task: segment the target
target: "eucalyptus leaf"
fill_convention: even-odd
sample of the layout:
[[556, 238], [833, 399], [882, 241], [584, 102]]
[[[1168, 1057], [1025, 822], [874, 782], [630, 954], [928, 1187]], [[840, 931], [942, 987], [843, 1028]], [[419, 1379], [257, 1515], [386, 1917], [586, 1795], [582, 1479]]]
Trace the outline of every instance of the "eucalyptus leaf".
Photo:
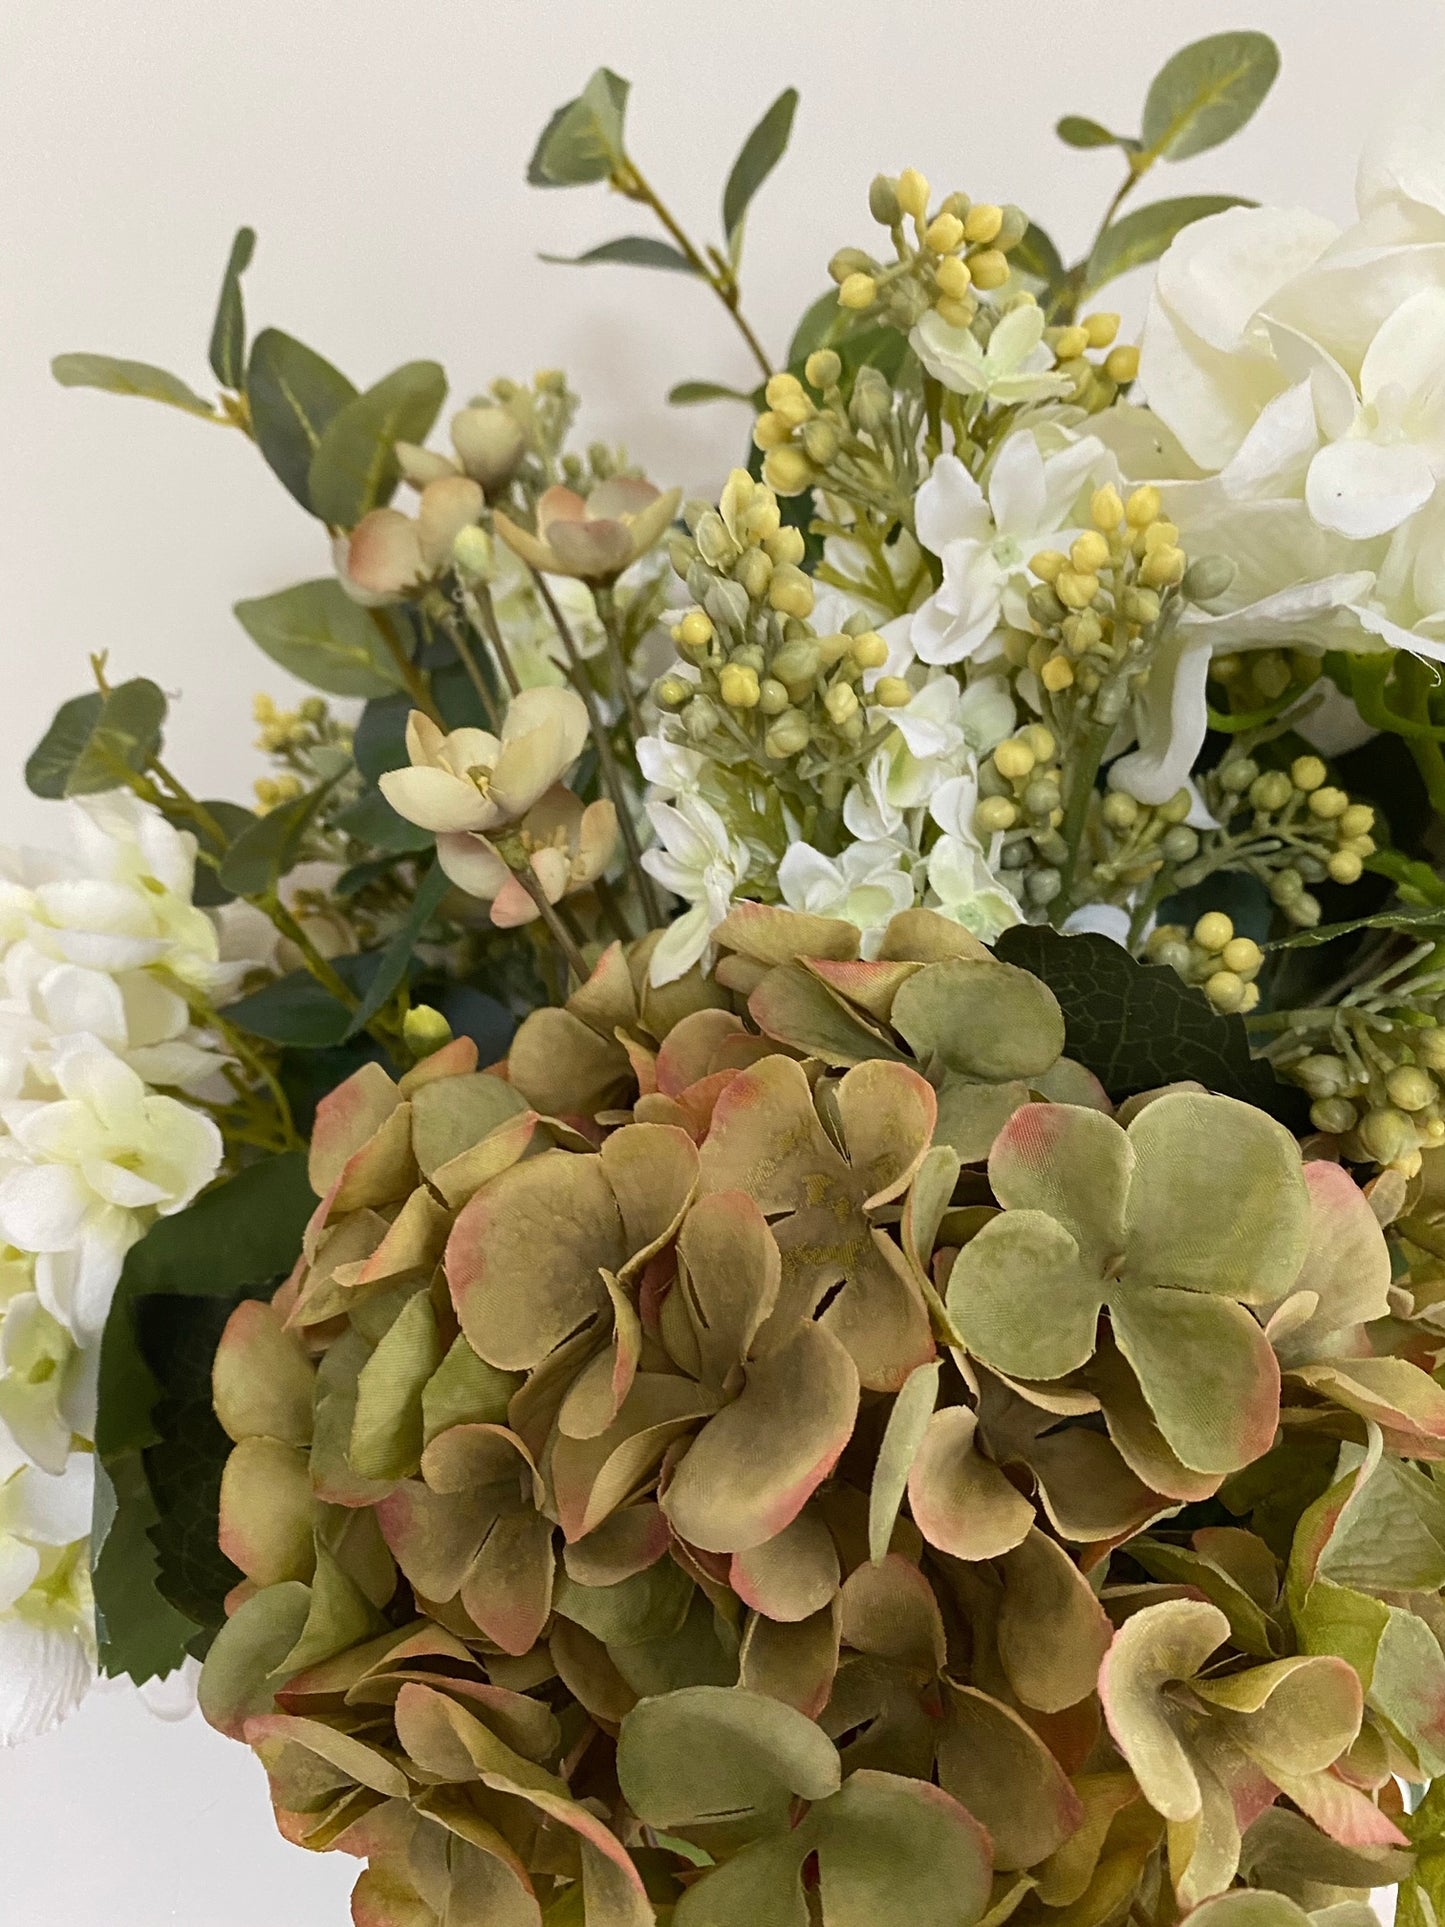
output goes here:
[[267, 597], [245, 600], [234, 605], [234, 613], [262, 652], [305, 683], [333, 695], [369, 697], [389, 695], [404, 685], [377, 626], [334, 577], [325, 577], [297, 584]]
[[350, 529], [369, 511], [389, 500], [400, 476], [394, 449], [396, 441], [425, 442], [446, 395], [446, 376], [438, 363], [420, 360], [403, 365], [338, 410], [327, 425], [311, 458], [307, 487], [313, 512], [329, 524]]
[[246, 379], [246, 389], [256, 441], [268, 465], [303, 508], [312, 511], [309, 483], [310, 463], [328, 425], [337, 413], [358, 394], [353, 384], [326, 360], [299, 341], [277, 329], [265, 329], [256, 337], [251, 349]]
[[1167, 61], [1150, 86], [1143, 113], [1142, 140], [1146, 157], [1179, 161], [1220, 144], [1242, 128], [1259, 108], [1279, 72], [1280, 56], [1273, 39], [1259, 31], [1229, 31], [1204, 38], [1181, 49]]
[[701, 379], [684, 381], [673, 386], [666, 399], [673, 405], [688, 406], [723, 400], [739, 402], [752, 408], [755, 396], [721, 383]]
[[1057, 122], [1055, 131], [1059, 139], [1074, 149], [1091, 149], [1125, 144], [1124, 138], [1113, 133], [1092, 118], [1078, 115], [1066, 115]]
[[527, 174], [528, 183], [542, 188], [587, 184], [608, 179], [624, 160], [623, 125], [630, 84], [604, 67], [595, 71], [581, 95], [557, 109], [545, 128], [532, 155]]
[[566, 265], [618, 264], [646, 267], [700, 276], [704, 272], [675, 246], [658, 238], [642, 236], [624, 236], [593, 248], [576, 257], [544, 253], [540, 258], [548, 263]]
[[222, 860], [218, 874], [222, 885], [239, 896], [260, 896], [273, 889], [293, 865], [306, 830], [332, 788], [329, 782], [262, 815], [236, 840]]
[[347, 1038], [357, 1035], [384, 1006], [405, 978], [421, 933], [436, 911], [449, 886], [449, 880], [439, 865], [434, 863], [416, 889], [406, 918], [382, 952], [375, 974], [345, 1033]]
[[253, 256], [256, 238], [254, 230], [243, 225], [235, 235], [224, 275], [209, 347], [210, 365], [218, 380], [228, 389], [240, 391], [245, 379], [245, 318], [241, 279]]
[[142, 397], [164, 403], [210, 420], [219, 419], [214, 409], [178, 377], [149, 363], [84, 352], [62, 354], [52, 359], [51, 368], [54, 378], [63, 386], [93, 388], [116, 394]]
[[1010, 261], [1013, 268], [1037, 279], [1050, 288], [1058, 286], [1065, 278], [1067, 270], [1055, 244], [1047, 232], [1036, 223], [1030, 222], [1022, 240], [1011, 252]]
[[227, 1006], [226, 1021], [248, 1034], [279, 1045], [303, 1049], [322, 1049], [340, 1045], [350, 1033], [352, 1018], [351, 1010], [303, 968], [267, 983], [256, 991]]
[[790, 87], [782, 92], [767, 110], [747, 138], [733, 166], [724, 190], [722, 205], [723, 226], [734, 265], [740, 252], [743, 225], [750, 204], [760, 187], [782, 159], [789, 141], [799, 97], [796, 89]]
[[256, 812], [225, 799], [213, 799], [203, 802], [203, 807], [220, 832], [219, 836], [202, 824], [194, 822], [189, 826], [197, 837], [200, 855], [195, 872], [193, 899], [200, 907], [212, 908], [233, 900], [235, 894], [220, 883], [218, 866], [231, 844], [257, 821]]
[[800, 370], [810, 354], [819, 347], [833, 344], [847, 325], [849, 312], [839, 307], [836, 287], [831, 287], [815, 298], [805, 311], [798, 324], [788, 348], [787, 364], [790, 369]]
[[1158, 259], [1183, 229], [1194, 222], [1234, 207], [1256, 205], [1242, 197], [1229, 195], [1197, 195], [1151, 203], [1126, 214], [1104, 231], [1093, 248], [1086, 270], [1086, 287], [1094, 292], [1124, 273]]
[[1420, 905], [1398, 904], [1373, 915], [1296, 931], [1269, 944], [1270, 950], [1286, 950], [1316, 947], [1362, 930], [1396, 931], [1427, 942], [1445, 933], [1445, 905], [1435, 904]]
[[142, 772], [160, 747], [167, 704], [162, 690], [146, 678], [135, 678], [106, 692], [96, 691], [63, 704], [25, 765], [25, 781], [32, 793], [52, 800], [115, 789], [125, 771]]

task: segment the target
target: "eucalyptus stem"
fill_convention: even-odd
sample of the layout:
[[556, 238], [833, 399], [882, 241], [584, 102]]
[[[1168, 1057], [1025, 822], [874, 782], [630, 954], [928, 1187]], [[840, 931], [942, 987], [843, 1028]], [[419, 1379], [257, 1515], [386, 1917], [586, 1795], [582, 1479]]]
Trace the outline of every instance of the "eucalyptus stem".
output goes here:
[[608, 583], [593, 584], [593, 598], [607, 641], [610, 666], [621, 693], [634, 742], [645, 732], [625, 655], [620, 621], [612, 585]]
[[486, 636], [511, 695], [515, 697], [521, 693], [521, 685], [507, 649], [497, 619], [489, 585], [479, 580], [473, 588], [463, 587], [463, 594], [469, 606], [474, 606], [480, 620], [478, 625]]
[[246, 1041], [243, 1034], [217, 1011], [210, 1009], [205, 1020], [220, 1033], [232, 1055], [264, 1086], [276, 1110], [288, 1148], [297, 1148], [303, 1141], [296, 1129], [289, 1101], [278, 1078], [260, 1055]]
[[525, 859], [520, 865], [510, 866], [511, 872], [531, 898], [555, 943], [580, 985], [586, 983], [590, 974], [585, 958], [553, 905], [547, 898], [529, 860]]
[[590, 729], [597, 746], [601, 775], [617, 813], [618, 825], [650, 927], [658, 927], [664, 920], [651, 877], [642, 866], [642, 854], [621, 774], [606, 727], [571, 630], [543, 574], [532, 569], [533, 581], [554, 625], [568, 659], [572, 682], [587, 709]]
[[493, 734], [501, 734], [502, 717], [488, 683], [464, 633], [465, 624], [458, 620], [450, 607], [438, 596], [434, 611], [435, 619], [453, 646], [477, 694]]
[[1061, 837], [1069, 849], [1063, 887], [1052, 911], [1054, 921], [1060, 924], [1075, 906], [1075, 899], [1083, 840], [1089, 812], [1104, 754], [1114, 730], [1114, 724], [1094, 720], [1084, 730], [1077, 746], [1073, 764], [1073, 782], [1060, 831]]
[[383, 608], [373, 607], [368, 612], [374, 625], [378, 630], [408, 693], [418, 709], [422, 710], [439, 728], [445, 730], [447, 725], [433, 698], [427, 678], [408, 655], [392, 621]]

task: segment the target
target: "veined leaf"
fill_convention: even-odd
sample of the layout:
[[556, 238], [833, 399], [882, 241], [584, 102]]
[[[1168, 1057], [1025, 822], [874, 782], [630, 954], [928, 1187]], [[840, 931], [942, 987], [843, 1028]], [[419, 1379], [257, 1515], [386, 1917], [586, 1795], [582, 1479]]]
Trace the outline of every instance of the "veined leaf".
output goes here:
[[675, 384], [666, 397], [672, 405], [687, 406], [723, 400], [741, 402], [751, 407], [755, 405], [755, 396], [724, 384], [707, 380], [689, 380]]
[[1088, 149], [1127, 144], [1125, 138], [1117, 135], [1090, 118], [1077, 115], [1066, 115], [1057, 122], [1055, 131], [1059, 139], [1067, 145], [1077, 149]]
[[303, 1049], [319, 1049], [339, 1045], [349, 1034], [352, 1014], [346, 1005], [324, 988], [307, 970], [298, 969], [227, 1006], [226, 1020], [245, 1032], [282, 1046]]
[[630, 84], [605, 67], [595, 71], [581, 95], [556, 110], [540, 137], [529, 164], [527, 178], [532, 186], [553, 187], [586, 184], [607, 179], [624, 159], [623, 125]]
[[58, 355], [51, 362], [53, 377], [63, 386], [93, 388], [116, 394], [137, 396], [158, 401], [211, 420], [219, 419], [215, 410], [178, 377], [152, 364], [83, 352]]
[[1166, 62], [1150, 86], [1144, 109], [1142, 130], [1143, 150], [1148, 157], [1179, 161], [1218, 145], [1242, 128], [1259, 108], [1279, 70], [1279, 51], [1269, 35], [1256, 31], [1229, 31], [1206, 37], [1181, 49]]
[[396, 441], [425, 442], [445, 397], [447, 386], [444, 370], [434, 361], [416, 361], [402, 366], [340, 408], [328, 423], [310, 461], [308, 491], [313, 512], [329, 524], [350, 529], [370, 510], [388, 501], [400, 477], [394, 449]]
[[1272, 951], [1314, 947], [1362, 930], [1381, 930], [1416, 936], [1422, 942], [1445, 936], [1445, 906], [1435, 904], [1419, 906], [1405, 904], [1396, 906], [1371, 915], [1338, 923], [1299, 930], [1268, 945]]
[[245, 379], [245, 318], [241, 279], [253, 256], [256, 237], [253, 228], [242, 226], [234, 238], [221, 289], [209, 347], [210, 364], [219, 381], [228, 389], [240, 391]]
[[750, 204], [758, 190], [783, 157], [789, 141], [799, 97], [796, 89], [788, 88], [777, 97], [748, 136], [733, 166], [724, 190], [722, 205], [723, 226], [734, 267], [740, 254], [743, 224]]
[[296, 584], [271, 596], [237, 602], [233, 611], [259, 649], [310, 686], [334, 695], [372, 697], [391, 694], [404, 686], [375, 623], [332, 576]]
[[1058, 286], [1065, 278], [1067, 270], [1055, 244], [1045, 229], [1031, 221], [1021, 241], [1011, 252], [1010, 260], [1013, 267], [1038, 280], [1050, 288]]
[[333, 786], [329, 782], [262, 815], [233, 843], [221, 863], [218, 874], [222, 885], [239, 896], [258, 896], [274, 888], [295, 862], [305, 831]]
[[1086, 288], [1096, 291], [1124, 273], [1158, 259], [1183, 229], [1196, 221], [1235, 207], [1256, 205], [1241, 197], [1229, 195], [1202, 195], [1175, 198], [1148, 204], [1121, 217], [1100, 236], [1088, 262]]
[[574, 257], [543, 253], [540, 258], [548, 263], [566, 265], [617, 264], [639, 266], [700, 276], [703, 272], [673, 244], [654, 237], [640, 236], [625, 236], [602, 244]]
[[394, 993], [405, 977], [421, 932], [434, 914], [449, 886], [449, 881], [439, 864], [435, 863], [416, 889], [408, 916], [382, 952], [375, 973], [350, 1023], [346, 1038], [359, 1034]]
[[802, 364], [810, 354], [820, 347], [834, 344], [844, 331], [850, 318], [848, 311], [839, 307], [836, 288], [830, 288], [813, 301], [800, 319], [787, 351], [787, 365], [790, 369]]
[[[223, 834], [219, 839], [197, 823], [189, 825], [197, 837], [201, 858], [196, 864], [193, 899], [198, 906], [214, 907], [233, 900], [235, 894], [220, 883], [217, 866], [231, 844], [257, 820], [255, 812], [229, 800], [212, 798], [202, 805]], [[214, 863], [203, 861], [205, 853], [213, 856]]]
[[115, 788], [126, 770], [141, 772], [159, 748], [167, 705], [163, 692], [150, 680], [137, 677], [106, 692], [97, 691], [64, 703], [25, 766], [25, 781], [32, 793], [50, 799], [91, 794]]
[[299, 341], [277, 329], [265, 329], [256, 337], [250, 352], [246, 386], [255, 437], [264, 459], [294, 498], [309, 511], [313, 509], [308, 485], [311, 460], [332, 417], [358, 394], [353, 384], [326, 360]]

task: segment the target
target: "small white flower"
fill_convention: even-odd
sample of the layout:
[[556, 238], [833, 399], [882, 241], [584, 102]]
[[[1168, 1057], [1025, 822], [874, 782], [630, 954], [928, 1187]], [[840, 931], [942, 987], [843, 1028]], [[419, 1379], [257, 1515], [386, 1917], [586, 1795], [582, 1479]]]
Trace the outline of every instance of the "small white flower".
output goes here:
[[988, 856], [973, 827], [979, 788], [972, 772], [941, 785], [930, 804], [930, 815], [944, 833], [930, 850], [927, 873], [929, 886], [937, 902], [930, 906], [969, 929], [983, 941], [993, 944], [1001, 933], [1024, 919], [1017, 899], [989, 865]]
[[910, 342], [928, 372], [954, 392], [982, 397], [1006, 405], [1060, 398], [1073, 392], [1071, 380], [1053, 369], [1053, 356], [1043, 342], [1045, 319], [1042, 309], [1032, 303], [1013, 308], [998, 320], [984, 348], [971, 328], [952, 326], [933, 309], [924, 315], [910, 334]]
[[667, 928], [653, 953], [650, 968], [651, 981], [658, 986], [678, 979], [707, 955], [712, 932], [727, 914], [735, 891], [748, 876], [748, 851], [734, 838], [720, 814], [700, 796], [684, 796], [676, 803], [650, 801], [646, 810], [661, 847], [644, 852], [642, 864], [663, 886], [693, 906]]
[[1045, 454], [1033, 432], [1020, 431], [1006, 439], [981, 485], [955, 455], [941, 455], [917, 496], [916, 520], [920, 541], [943, 561], [943, 583], [911, 619], [910, 642], [919, 659], [930, 664], [951, 664], [979, 654], [1004, 621], [1024, 625], [1028, 561], [1040, 548], [1067, 546], [1078, 527], [1076, 513], [1082, 492], [1114, 470], [1113, 459], [1096, 436], [1088, 436]]
[[639, 768], [654, 800], [669, 801], [697, 794], [706, 764], [703, 754], [668, 736], [654, 734], [641, 736], [635, 745]]
[[907, 850], [895, 842], [859, 842], [849, 845], [836, 860], [827, 857], [806, 842], [791, 843], [778, 868], [777, 882], [784, 901], [790, 908], [853, 922], [864, 934], [862, 949], [866, 955], [892, 916], [913, 906], [916, 894]]

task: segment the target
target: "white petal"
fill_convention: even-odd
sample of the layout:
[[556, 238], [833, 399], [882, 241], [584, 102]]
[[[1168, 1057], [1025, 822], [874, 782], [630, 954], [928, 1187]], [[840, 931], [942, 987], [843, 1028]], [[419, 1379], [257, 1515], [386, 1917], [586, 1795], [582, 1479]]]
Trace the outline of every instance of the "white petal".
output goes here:
[[1411, 441], [1421, 446], [1437, 467], [1445, 455], [1445, 288], [1426, 288], [1408, 299], [1383, 323], [1366, 353], [1360, 372], [1360, 391], [1366, 402], [1378, 404], [1381, 410], [1403, 404], [1403, 429]]
[[1202, 746], [1207, 730], [1206, 684], [1210, 652], [1207, 641], [1180, 628], [1168, 640], [1153, 663], [1146, 692], [1137, 702], [1139, 747], [1116, 761], [1109, 770], [1109, 784], [1148, 804], [1159, 805], [1173, 797], [1184, 784]]
[[1356, 541], [1389, 533], [1430, 500], [1436, 484], [1429, 462], [1419, 448], [1405, 442], [1383, 446], [1366, 440], [1346, 439], [1322, 448], [1309, 465], [1305, 497], [1313, 519], [1323, 527]]
[[1338, 236], [1338, 228], [1307, 210], [1277, 207], [1232, 208], [1185, 227], [1162, 257], [1156, 279], [1157, 297], [1170, 314], [1205, 345], [1228, 353], [1242, 348], [1250, 321], [1284, 286], [1311, 266]]
[[793, 909], [810, 910], [820, 914], [828, 914], [827, 906], [836, 902], [845, 890], [844, 878], [837, 865], [806, 842], [793, 842], [789, 847], [777, 870], [777, 882], [785, 902]]
[[39, 1572], [41, 1563], [40, 1556], [36, 1549], [6, 1534], [0, 1534], [0, 1614], [6, 1614], [31, 1586]]
[[994, 521], [1000, 533], [1027, 542], [1036, 535], [1044, 524], [1045, 492], [1044, 460], [1035, 437], [1025, 430], [1006, 437], [993, 461], [989, 476], [988, 495]]
[[61, 1626], [37, 1624], [14, 1613], [0, 1620], [0, 1746], [11, 1747], [37, 1737], [59, 1725], [80, 1705], [96, 1675], [82, 1635]]
[[920, 486], [915, 503], [916, 528], [919, 541], [936, 555], [942, 555], [947, 545], [960, 538], [983, 539], [991, 528], [990, 510], [979, 485], [959, 458], [947, 453], [938, 458], [927, 480]]
[[31, 1252], [62, 1251], [75, 1244], [90, 1201], [87, 1189], [74, 1171], [64, 1165], [38, 1165], [13, 1169], [0, 1182], [0, 1233], [17, 1248]]
[[124, 998], [113, 977], [73, 965], [59, 965], [50, 970], [39, 989], [46, 1017], [54, 1030], [68, 1033], [87, 1032], [110, 1044], [125, 1045], [127, 1031]]
[[378, 783], [387, 801], [398, 814], [419, 827], [435, 832], [478, 830], [489, 826], [497, 814], [475, 786], [439, 768], [417, 767], [383, 773]]
[[62, 1547], [88, 1536], [94, 1491], [95, 1460], [90, 1451], [71, 1453], [63, 1471], [56, 1476], [28, 1465], [15, 1475], [0, 1493], [0, 1519], [8, 1531], [35, 1544]]
[[139, 1695], [149, 1712], [156, 1718], [168, 1723], [176, 1723], [189, 1717], [197, 1709], [197, 1687], [200, 1671], [200, 1662], [188, 1657], [178, 1669], [163, 1677], [151, 1679], [140, 1686]]
[[1356, 184], [1357, 203], [1362, 214], [1401, 199], [1414, 201], [1445, 215], [1445, 95], [1439, 75], [1432, 74], [1425, 82], [1392, 95], [1388, 113], [1381, 116], [1361, 155]]
[[1233, 501], [1262, 497], [1302, 494], [1310, 461], [1321, 445], [1313, 389], [1308, 379], [1282, 392], [1263, 407], [1240, 447], [1220, 475], [1220, 485]]
[[493, 901], [512, 875], [507, 865], [483, 838], [467, 833], [439, 834], [437, 841], [437, 859], [446, 876], [460, 889], [481, 901]]
[[712, 928], [707, 905], [698, 904], [675, 921], [666, 929], [652, 953], [649, 970], [650, 981], [659, 988], [685, 975], [705, 955]]

